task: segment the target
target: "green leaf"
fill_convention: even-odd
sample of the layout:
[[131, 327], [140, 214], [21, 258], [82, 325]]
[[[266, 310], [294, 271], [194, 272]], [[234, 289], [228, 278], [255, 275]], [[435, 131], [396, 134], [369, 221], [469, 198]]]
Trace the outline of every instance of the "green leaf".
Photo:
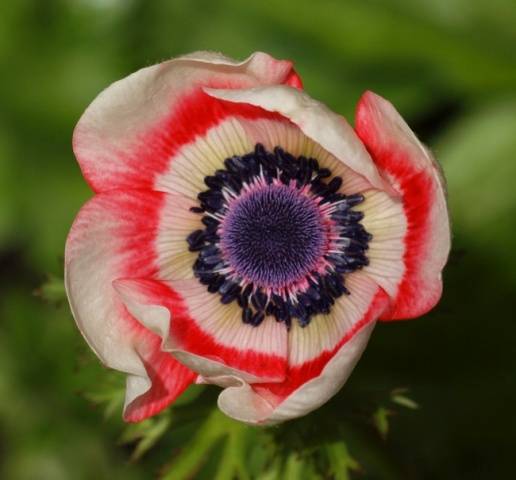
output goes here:
[[195, 401], [204, 391], [206, 387], [205, 385], [192, 385], [187, 389], [175, 400], [173, 404], [174, 408], [184, 406], [189, 404]]
[[245, 460], [249, 449], [249, 445], [248, 441], [253, 432], [248, 430], [245, 426], [239, 425], [232, 421], [228, 426], [228, 435], [220, 463], [217, 470], [217, 474], [214, 480], [230, 480], [236, 477], [242, 480], [246, 480], [250, 479], [248, 474]]
[[420, 408], [418, 403], [416, 402], [407, 395], [411, 391], [407, 388], [401, 387], [403, 388], [397, 388], [393, 389], [390, 393], [390, 400], [394, 403], [398, 405], [409, 409], [416, 410]]
[[401, 406], [414, 410], [419, 409], [419, 405], [413, 400], [403, 395], [398, 394], [396, 395], [391, 396], [391, 401]]
[[335, 480], [350, 480], [350, 472], [355, 471], [360, 471], [361, 469], [359, 464], [350, 454], [345, 442], [341, 441], [326, 446], [326, 453], [328, 457], [330, 466], [330, 473]]
[[513, 185], [516, 174], [516, 163], [513, 158], [516, 147], [516, 98], [512, 97], [496, 102], [471, 112], [459, 121], [439, 143], [435, 148], [436, 155], [442, 163], [448, 183], [450, 208], [455, 232], [459, 232], [466, 239], [469, 248], [483, 253], [487, 252], [491, 263], [498, 263], [500, 275], [508, 276], [514, 281], [516, 277], [516, 258], [512, 244], [509, 240], [514, 236], [514, 220], [516, 213], [516, 190]]
[[59, 277], [52, 274], [48, 274], [46, 279], [39, 288], [35, 290], [34, 294], [42, 298], [46, 302], [56, 305], [61, 305], [66, 299], [66, 293], [63, 279]]
[[274, 462], [267, 468], [266, 468], [264, 472], [260, 474], [260, 480], [282, 480], [282, 463], [280, 458], [276, 458]]
[[288, 479], [300, 479], [303, 475], [306, 470], [305, 464], [297, 453], [292, 453], [287, 457], [284, 468], [283, 474], [283, 478]]
[[255, 429], [251, 430], [250, 427], [230, 419], [221, 413], [218, 409], [214, 408], [210, 415], [203, 421], [196, 433], [174, 459], [164, 470], [163, 480], [180, 480], [192, 478], [201, 468], [216, 445], [223, 441], [224, 445], [221, 458], [215, 473], [211, 478], [218, 480], [231, 480], [236, 477], [245, 480], [249, 478], [246, 465], [246, 459], [250, 437], [257, 434], [259, 430]]
[[126, 427], [120, 438], [120, 443], [125, 444], [137, 442], [130, 459], [132, 461], [137, 461], [159, 441], [167, 431], [171, 423], [171, 419], [168, 411], [165, 411], [163, 414], [136, 424], [131, 424]]
[[[125, 382], [123, 376], [118, 372], [99, 368], [103, 377], [101, 382], [97, 384], [88, 391], [84, 391], [84, 397], [97, 406], [103, 408], [104, 418], [107, 419], [116, 415], [120, 416], [125, 400]], [[99, 367], [95, 364], [95, 368]]]
[[373, 415], [373, 422], [378, 431], [384, 439], [386, 437], [389, 431], [389, 418], [392, 414], [392, 412], [385, 408], [380, 406]]

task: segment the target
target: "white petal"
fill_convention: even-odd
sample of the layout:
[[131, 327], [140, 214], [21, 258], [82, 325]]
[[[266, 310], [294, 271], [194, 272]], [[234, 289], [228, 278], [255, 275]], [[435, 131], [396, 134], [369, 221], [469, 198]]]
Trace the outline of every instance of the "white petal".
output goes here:
[[241, 122], [252, 144], [261, 143], [271, 152], [277, 146], [294, 156], [314, 157], [322, 168], [327, 168], [336, 176], [340, 176], [343, 181], [340, 191], [345, 194], [354, 194], [371, 188], [371, 184], [363, 176], [358, 174], [316, 142], [310, 138], [297, 126], [289, 122], [269, 119], [247, 120]]
[[[444, 188], [444, 182], [437, 163], [429, 152], [420, 142], [393, 106], [387, 101], [371, 92], [366, 92], [359, 101], [356, 118], [356, 131], [370, 152], [382, 174], [391, 181], [394, 188], [399, 192], [406, 219], [405, 252], [403, 259], [404, 272], [391, 309], [384, 319], [414, 318], [423, 314], [433, 308], [440, 298], [442, 291], [442, 270], [447, 260], [450, 248], [450, 228]], [[386, 270], [386, 265], [384, 261], [382, 269]]]
[[214, 174], [217, 169], [224, 169], [224, 159], [237, 155], [243, 155], [253, 150], [254, 145], [244, 131], [241, 119], [231, 118], [208, 130], [205, 135], [197, 137], [195, 141], [187, 144], [179, 150], [163, 173], [156, 176], [155, 185], [156, 190], [174, 193], [179, 193], [195, 200], [199, 192], [203, 191], [208, 188], [204, 182], [205, 177]]
[[277, 407], [267, 421], [268, 425], [281, 422], [304, 415], [318, 408], [325, 403], [337, 393], [347, 381], [364, 350], [376, 323], [370, 322], [348, 342], [344, 344], [326, 365], [321, 374], [304, 384]]
[[[363, 352], [377, 319], [388, 306], [388, 297], [364, 272], [356, 272], [349, 276], [347, 284], [351, 295], [339, 297], [331, 313], [314, 317], [308, 326], [303, 328], [294, 323], [289, 334], [289, 370], [283, 383], [256, 384], [251, 386], [241, 383], [227, 388], [219, 398], [219, 406], [227, 415], [244, 422], [254, 424], [273, 424], [304, 415], [316, 409], [327, 401], [344, 385]], [[255, 409], [249, 406], [256, 405]]]
[[158, 278], [166, 280], [194, 279], [193, 265], [199, 253], [189, 251], [187, 240], [188, 235], [196, 230], [204, 228], [200, 215], [192, 212], [189, 208], [199, 205], [195, 201], [180, 195], [166, 195], [163, 207], [161, 209], [155, 244], [156, 248], [159, 273]]
[[[137, 421], [154, 414], [166, 406], [193, 381], [193, 374], [169, 355], [160, 352], [158, 338], [152, 332], [146, 329], [127, 311], [112, 285], [117, 278], [126, 276], [130, 273], [136, 276], [151, 276], [154, 270], [154, 237], [164, 194], [139, 191], [114, 191], [96, 196], [82, 208], [75, 221], [67, 240], [65, 256], [65, 284], [72, 312], [78, 326], [89, 345], [107, 366], [127, 373], [126, 418], [131, 421]], [[150, 372], [145, 366], [153, 362]]]
[[305, 92], [283, 85], [269, 86], [235, 90], [211, 88], [203, 88], [206, 92], [214, 97], [232, 102], [249, 104], [261, 107], [266, 110], [280, 113], [299, 127], [305, 134], [356, 172], [365, 177], [373, 186], [383, 190], [392, 191], [391, 187], [380, 176], [371, 158], [351, 127], [343, 117], [334, 113], [321, 103], [310, 98]]
[[[259, 85], [288, 82], [293, 73], [292, 62], [277, 60], [259, 51], [241, 63], [211, 52], [198, 52], [191, 55], [174, 59], [142, 69], [114, 83], [99, 94], [86, 110], [79, 121], [74, 132], [73, 143], [74, 150], [84, 175], [95, 191], [103, 191], [119, 188], [153, 188], [156, 175], [164, 172], [177, 149], [220, 121], [216, 106], [203, 106], [210, 98], [199, 89], [203, 86], [217, 86], [227, 88], [247, 88]], [[194, 118], [189, 117], [192, 113], [186, 104], [195, 93], [199, 94], [195, 106]]]
[[369, 260], [369, 265], [362, 270], [373, 279], [393, 298], [395, 297], [400, 283], [405, 272], [404, 254], [406, 249], [405, 240], [407, 225], [403, 204], [400, 199], [391, 197], [384, 192], [376, 190], [371, 190], [363, 193], [365, 201], [354, 208], [364, 213], [364, 217], [361, 222], [364, 227], [372, 236], [366, 255]]
[[117, 289], [125, 305], [134, 317], [163, 339], [162, 349], [173, 354], [179, 361], [198, 373], [206, 383], [217, 383], [217, 378], [230, 376], [251, 383], [283, 380], [286, 368], [286, 328], [271, 317], [267, 317], [258, 329], [241, 322], [241, 308], [234, 304], [226, 305], [221, 304], [219, 297], [206, 291], [206, 287], [196, 280], [172, 282], [172, 288], [161, 282], [142, 279], [121, 279], [116, 282]]
[[372, 322], [367, 325], [339, 350], [326, 365], [320, 375], [308, 381], [277, 406], [270, 402], [263, 393], [259, 394], [251, 386], [244, 382], [227, 388], [219, 395], [218, 406], [225, 414], [237, 420], [254, 425], [272, 425], [305, 415], [319, 407], [325, 403], [340, 390], [347, 380], [363, 352], [376, 322]]
[[351, 294], [345, 294], [336, 299], [330, 313], [316, 315], [305, 328], [294, 322], [289, 333], [289, 367], [297, 367], [318, 358], [326, 352], [330, 352], [348, 335], [361, 325], [378, 291], [378, 286], [360, 270], [346, 276], [345, 285]]

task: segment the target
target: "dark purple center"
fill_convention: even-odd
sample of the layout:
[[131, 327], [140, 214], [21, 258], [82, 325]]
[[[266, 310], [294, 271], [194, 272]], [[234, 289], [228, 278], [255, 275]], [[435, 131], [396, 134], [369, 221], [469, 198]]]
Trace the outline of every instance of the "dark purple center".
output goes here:
[[273, 287], [280, 288], [301, 279], [314, 268], [317, 261], [323, 255], [326, 238], [320, 212], [314, 201], [295, 188], [281, 184], [279, 185], [267, 185], [243, 195], [231, 205], [222, 226], [221, 235], [221, 246], [227, 257], [229, 263], [240, 276], [260, 287]]
[[329, 314], [338, 297], [350, 293], [345, 284], [345, 276], [369, 264], [366, 254], [371, 236], [360, 222], [365, 214], [353, 208], [365, 200], [361, 194], [345, 194], [340, 191], [343, 180], [328, 169], [320, 166], [316, 159], [302, 156], [296, 157], [277, 146], [270, 152], [259, 143], [253, 150], [241, 156], [235, 156], [224, 159], [224, 169], [217, 170], [204, 179], [207, 189], [198, 194], [199, 205], [191, 207], [191, 211], [201, 214], [203, 227], [192, 232], [186, 238], [189, 250], [199, 254], [193, 265], [194, 274], [210, 293], [219, 294], [222, 305], [237, 302], [242, 310], [242, 322], [254, 326], [260, 325], [267, 316], [273, 316], [289, 328], [294, 317], [301, 326], [307, 326], [315, 314]]

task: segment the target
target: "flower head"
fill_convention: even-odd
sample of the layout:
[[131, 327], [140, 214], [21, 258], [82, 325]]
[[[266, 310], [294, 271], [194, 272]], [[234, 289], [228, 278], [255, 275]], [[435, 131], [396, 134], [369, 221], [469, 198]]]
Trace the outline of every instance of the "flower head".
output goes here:
[[80, 211], [67, 240], [65, 265], [68, 296], [75, 320], [91, 347], [106, 365], [128, 373], [124, 418], [129, 421], [139, 421], [165, 408], [193, 382], [223, 386], [218, 405], [230, 417], [254, 424], [271, 424], [303, 415], [325, 403], [344, 384], [363, 351], [376, 321], [417, 317], [432, 308], [441, 297], [441, 274], [451, 245], [442, 178], [436, 163], [389, 102], [367, 91], [358, 104], [355, 130], [340, 116], [302, 92], [301, 81], [290, 63], [257, 52], [240, 64], [215, 53], [199, 52], [146, 68], [106, 88], [85, 111], [74, 132], [73, 147], [84, 176], [96, 194]]

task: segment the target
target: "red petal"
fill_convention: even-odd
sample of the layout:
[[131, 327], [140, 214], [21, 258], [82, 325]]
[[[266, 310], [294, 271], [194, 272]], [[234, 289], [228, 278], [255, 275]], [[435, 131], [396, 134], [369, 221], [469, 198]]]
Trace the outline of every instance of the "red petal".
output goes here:
[[[166, 333], [170, 351], [180, 350], [189, 353], [185, 361], [183, 355], [180, 359], [193, 368], [196, 365], [189, 365], [188, 360], [195, 356], [210, 360], [227, 367], [254, 376], [258, 379], [280, 380], [284, 378], [286, 367], [286, 333], [283, 347], [280, 339], [274, 337], [278, 330], [283, 327], [271, 319], [272, 331], [264, 331], [265, 324], [258, 328], [243, 324], [240, 319], [239, 307], [235, 305], [222, 305], [218, 296], [206, 291], [206, 287], [200, 284], [197, 279], [180, 282], [172, 282], [172, 286], [162, 282], [145, 279], [116, 280], [118, 291], [122, 285], [124, 302], [136, 317], [150, 328], [149, 319], [153, 317], [150, 309], [160, 306], [168, 308], [170, 321]], [[190, 292], [195, 292], [194, 297], [203, 296], [198, 303], [212, 315], [211, 321], [217, 321], [216, 315], [225, 312], [232, 308], [239, 311], [235, 323], [228, 322], [228, 317], [220, 320], [227, 325], [214, 334], [205, 324], [206, 317], [195, 318], [196, 308], [194, 304], [190, 305], [191, 299]], [[138, 303], [140, 312], [131, 308], [131, 303]], [[195, 368], [200, 375], [209, 376], [203, 369]], [[180, 291], [175, 289], [174, 285], [180, 285]], [[265, 338], [269, 332], [271, 338]], [[229, 333], [226, 328], [233, 328]], [[188, 288], [182, 288], [185, 284]]]
[[81, 331], [92, 348], [106, 365], [129, 374], [126, 418], [131, 421], [137, 421], [155, 413], [169, 404], [193, 381], [196, 375], [180, 364], [169, 354], [161, 351], [159, 336], [143, 327], [126, 309], [112, 285], [117, 278], [132, 275], [153, 276], [158, 273], [157, 256], [154, 244], [156, 237], [160, 212], [166, 195], [155, 192], [133, 191], [127, 192], [113, 191], [95, 196], [82, 208], [73, 225], [67, 241], [65, 259], [65, 275], [67, 292], [74, 317]]
[[438, 166], [429, 153], [417, 139], [398, 113], [390, 103], [371, 92], [366, 92], [359, 101], [356, 117], [356, 130], [383, 175], [390, 180], [393, 186], [402, 195], [403, 207], [407, 221], [407, 232], [405, 236], [406, 249], [404, 254], [405, 272], [389, 312], [382, 316], [382, 320], [389, 320], [418, 317], [434, 307], [440, 298], [442, 290], [441, 272], [446, 262], [450, 246], [450, 230], [442, 179]]
[[299, 388], [309, 381], [321, 375], [324, 368], [335, 355], [360, 331], [368, 324], [377, 320], [378, 316], [385, 311], [385, 309], [388, 304], [388, 298], [383, 290], [379, 288], [369, 307], [362, 317], [338, 342], [335, 347], [330, 350], [323, 351], [319, 356], [305, 363], [291, 367], [288, 369], [285, 381], [281, 383], [272, 383], [252, 386], [255, 391], [266, 398], [272, 403], [279, 405]]
[[151, 333], [142, 329], [141, 335], [149, 335], [149, 345], [147, 352], [141, 355], [148, 376], [151, 382], [151, 388], [145, 393], [138, 397], [125, 408], [124, 413], [124, 420], [130, 422], [138, 422], [154, 415], [170, 405], [187, 387], [195, 381], [197, 374], [190, 370], [175, 359], [170, 353], [161, 351], [161, 338], [157, 335]]
[[353, 281], [347, 281], [352, 295], [340, 298], [333, 314], [315, 317], [307, 327], [301, 328], [297, 324], [293, 324], [289, 334], [289, 367], [284, 381], [246, 385], [232, 384], [219, 395], [219, 407], [228, 415], [236, 419], [253, 424], [273, 424], [304, 415], [324, 404], [344, 385], [364, 350], [376, 320], [385, 310], [389, 303], [389, 297], [376, 283], [363, 273], [353, 274]]
[[304, 89], [303, 88], [303, 84], [301, 78], [294, 69], [292, 69], [290, 73], [287, 77], [284, 83], [287, 85], [291, 86], [300, 90]]
[[265, 54], [257, 53], [241, 64], [235, 64], [212, 55], [197, 54], [202, 58], [181, 58], [143, 69], [111, 85], [96, 98], [81, 117], [74, 132], [73, 148], [84, 175], [93, 190], [97, 192], [120, 188], [136, 188], [154, 189], [156, 176], [166, 171], [178, 149], [230, 116], [240, 116], [246, 118], [264, 118], [279, 117], [252, 106], [236, 105], [214, 99], [202, 92], [202, 87], [225, 88], [247, 88], [263, 84], [288, 82], [299, 85], [299, 79], [293, 71], [291, 62], [277, 60]]

